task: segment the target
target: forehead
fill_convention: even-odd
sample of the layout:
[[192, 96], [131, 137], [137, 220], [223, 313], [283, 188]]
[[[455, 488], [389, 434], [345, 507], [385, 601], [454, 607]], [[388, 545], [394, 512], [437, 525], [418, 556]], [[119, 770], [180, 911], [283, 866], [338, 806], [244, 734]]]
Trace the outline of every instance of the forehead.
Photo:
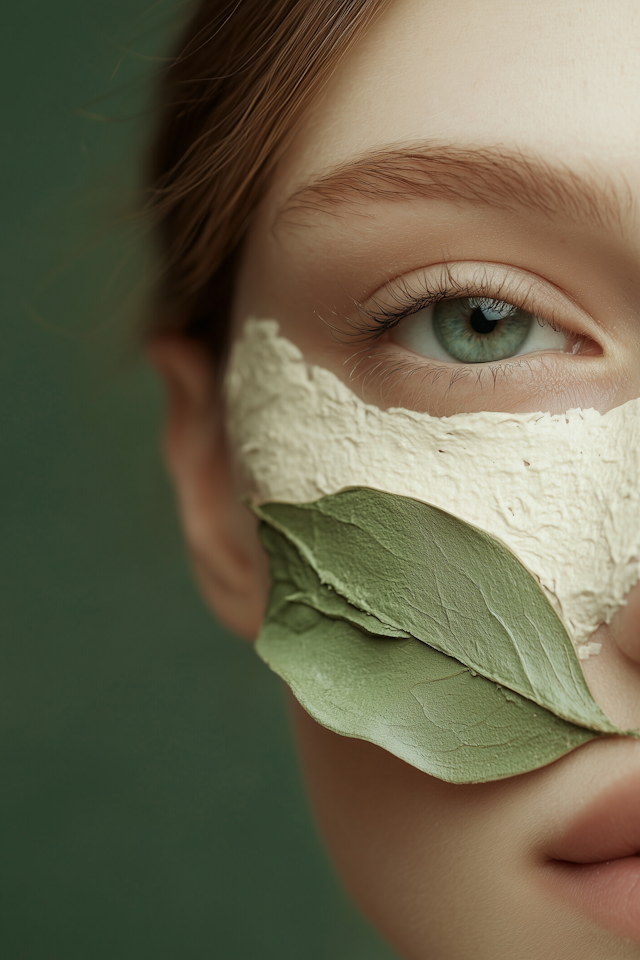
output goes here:
[[464, 146], [501, 146], [540, 155], [580, 170], [623, 176], [636, 196], [640, 194], [638, 159], [640, 148], [640, 3], [626, 0], [592, 0], [588, 3], [566, 0], [418, 0], [392, 0], [375, 23], [343, 61], [307, 115], [279, 169], [272, 196], [280, 201], [301, 185], [348, 161], [387, 147], [412, 146], [435, 141]]

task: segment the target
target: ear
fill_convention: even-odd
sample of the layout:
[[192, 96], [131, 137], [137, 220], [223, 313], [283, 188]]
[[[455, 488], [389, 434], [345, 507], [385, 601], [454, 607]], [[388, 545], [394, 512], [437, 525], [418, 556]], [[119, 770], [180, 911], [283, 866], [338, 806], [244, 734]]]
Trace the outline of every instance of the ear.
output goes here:
[[165, 384], [167, 404], [163, 438], [164, 457], [175, 486], [180, 516], [196, 577], [206, 600], [217, 617], [234, 632], [248, 638], [256, 637], [266, 606], [269, 583], [266, 556], [259, 542], [256, 520], [240, 501], [232, 470], [232, 460], [225, 430], [221, 393], [216, 383], [211, 359], [203, 348], [179, 336], [167, 336], [155, 339], [147, 348], [148, 358], [160, 374]]

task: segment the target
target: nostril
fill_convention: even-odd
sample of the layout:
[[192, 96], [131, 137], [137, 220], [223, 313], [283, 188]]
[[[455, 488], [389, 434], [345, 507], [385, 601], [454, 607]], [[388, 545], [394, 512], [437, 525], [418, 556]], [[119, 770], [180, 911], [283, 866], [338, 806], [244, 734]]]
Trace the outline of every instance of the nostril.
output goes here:
[[640, 584], [637, 584], [627, 595], [625, 599], [625, 605], [618, 610], [611, 622], [609, 627], [610, 635], [622, 652], [629, 658], [640, 662]]

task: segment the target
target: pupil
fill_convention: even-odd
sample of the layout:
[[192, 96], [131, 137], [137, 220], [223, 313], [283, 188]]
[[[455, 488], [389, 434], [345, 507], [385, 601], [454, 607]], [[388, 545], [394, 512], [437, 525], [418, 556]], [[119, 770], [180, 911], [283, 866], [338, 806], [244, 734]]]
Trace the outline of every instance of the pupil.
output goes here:
[[479, 334], [487, 334], [493, 332], [500, 319], [493, 320], [486, 318], [481, 308], [477, 307], [472, 311], [469, 322], [472, 330]]

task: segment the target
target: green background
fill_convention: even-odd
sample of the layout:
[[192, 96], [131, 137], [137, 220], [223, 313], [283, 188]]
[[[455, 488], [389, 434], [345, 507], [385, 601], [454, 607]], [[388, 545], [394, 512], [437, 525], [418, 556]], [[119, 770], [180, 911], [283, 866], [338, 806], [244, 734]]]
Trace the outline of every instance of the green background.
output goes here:
[[136, 354], [135, 318], [144, 294], [146, 260], [138, 226], [125, 218], [133, 203], [136, 163], [149, 121], [146, 106], [155, 71], [185, 7], [130, 0], [23, 0], [3, 8], [2, 112], [1, 403], [1, 594], [0, 705], [2, 748], [1, 789], [0, 955], [8, 960], [251, 957], [285, 960], [390, 960], [391, 955], [349, 906], [332, 877], [304, 806], [278, 683], [249, 648], [214, 624], [192, 587], [156, 445], [162, 403], [157, 385]]

